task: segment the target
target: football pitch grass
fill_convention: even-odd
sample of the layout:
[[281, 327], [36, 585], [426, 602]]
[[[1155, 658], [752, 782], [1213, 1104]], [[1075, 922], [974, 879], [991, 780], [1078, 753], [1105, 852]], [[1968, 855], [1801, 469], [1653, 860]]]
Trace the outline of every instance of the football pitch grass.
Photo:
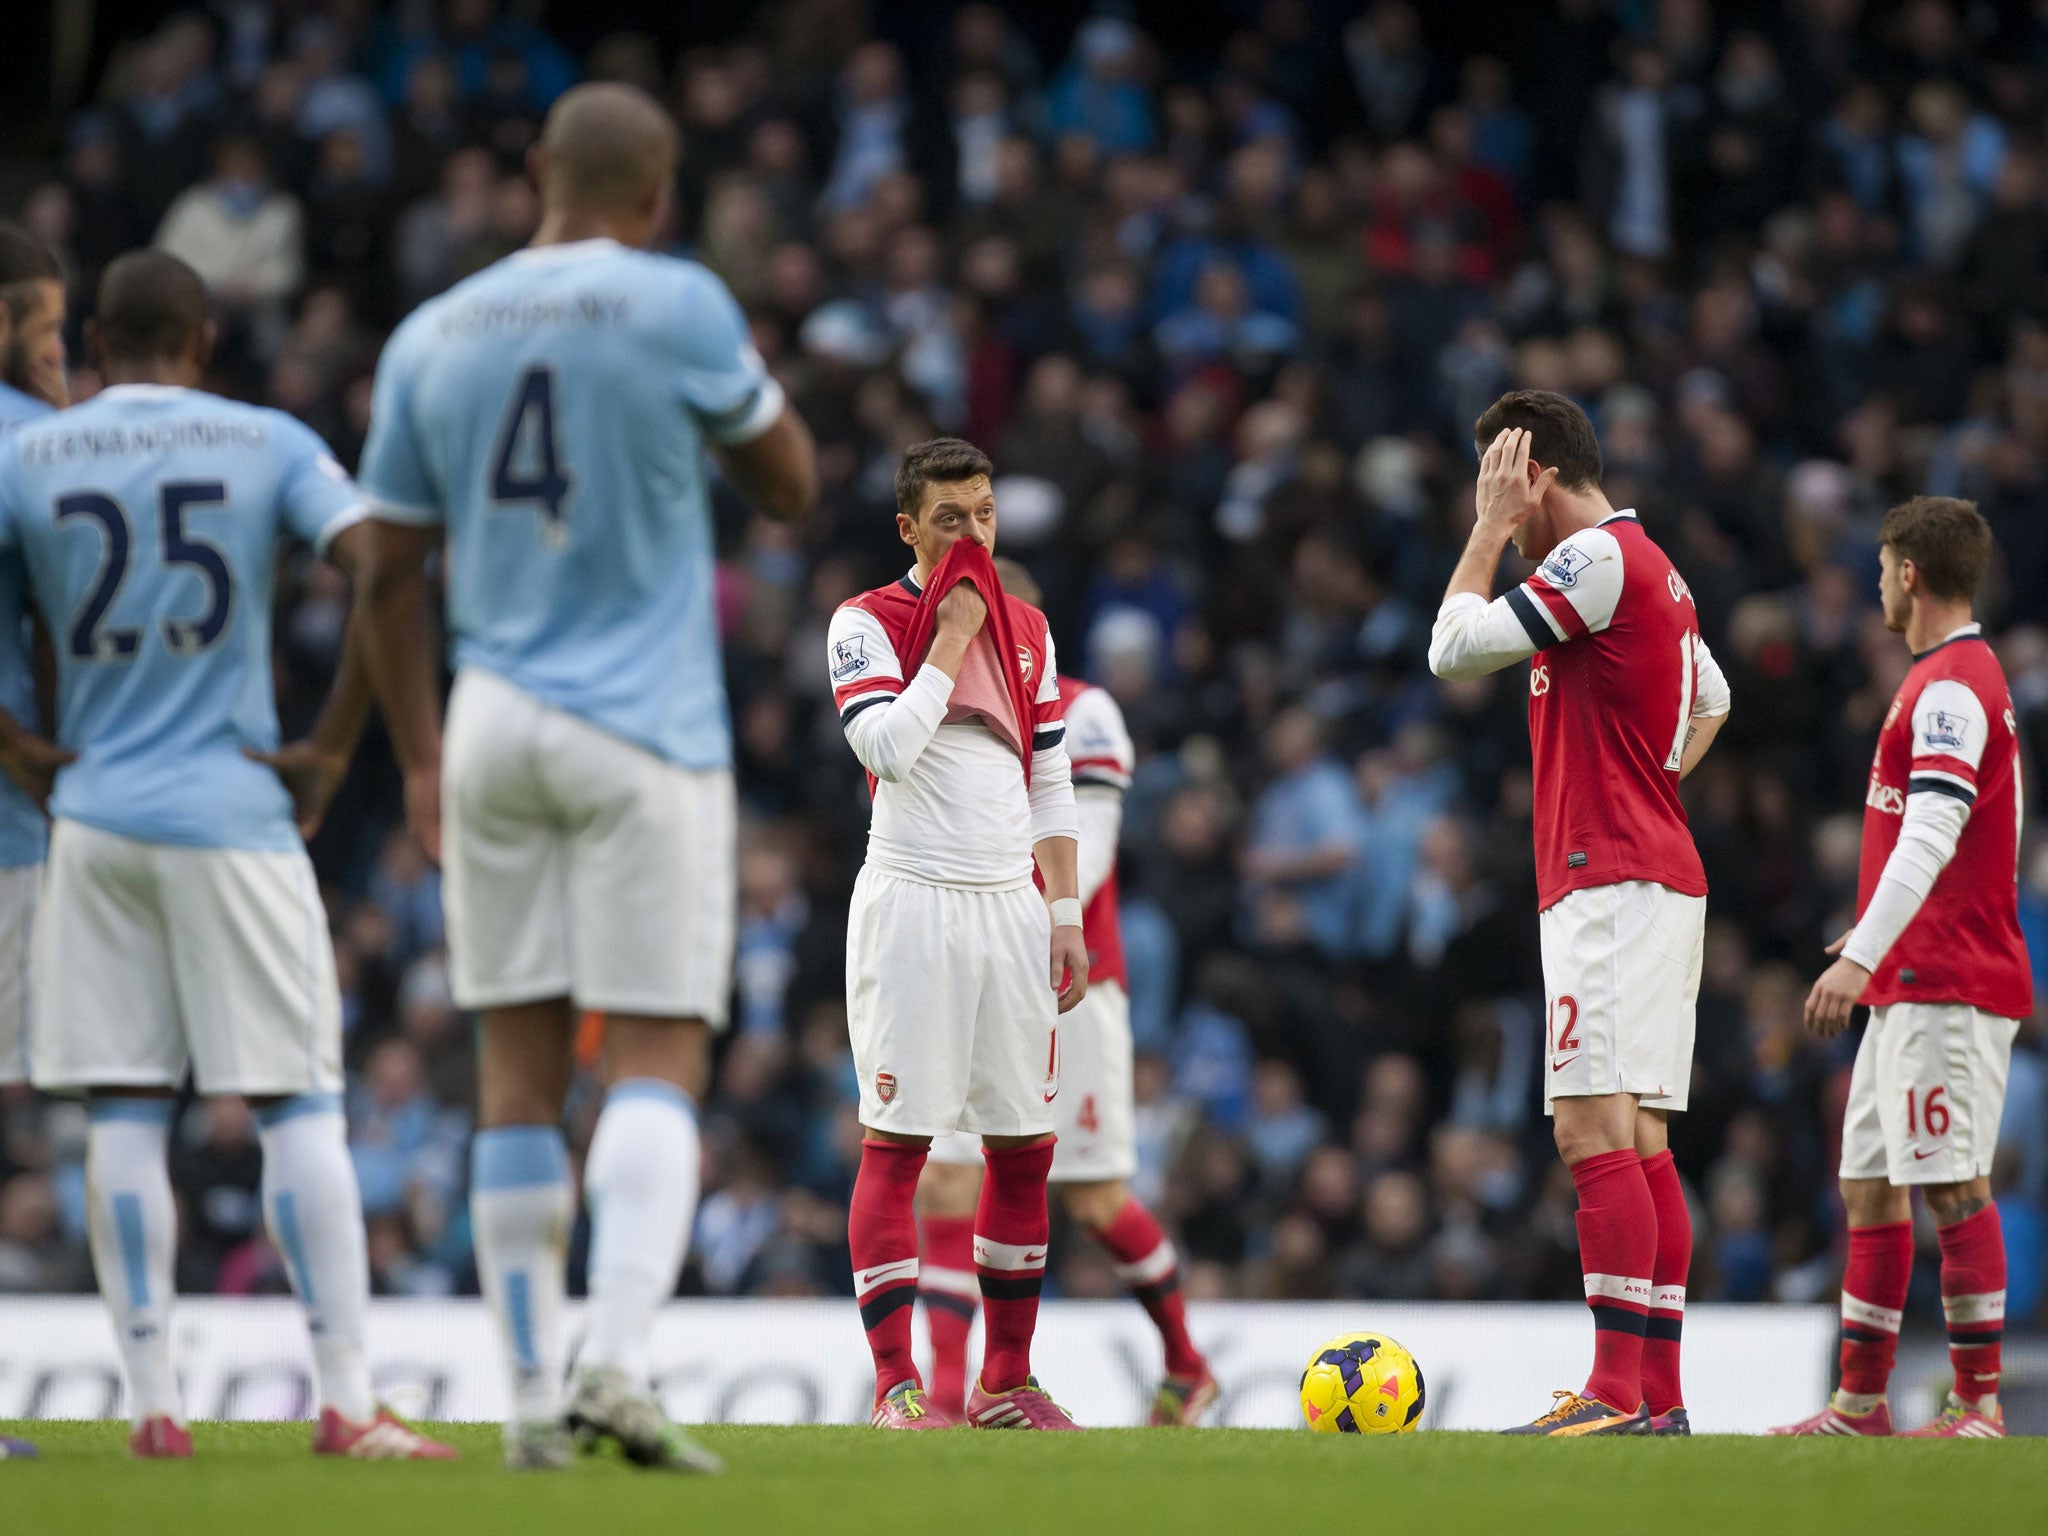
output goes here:
[[1701, 1436], [1688, 1440], [1505, 1441], [1492, 1435], [1429, 1432], [1403, 1437], [1316, 1436], [1293, 1432], [1109, 1430], [1071, 1436], [1004, 1433], [885, 1434], [864, 1428], [712, 1426], [701, 1434], [730, 1464], [716, 1480], [649, 1474], [597, 1457], [563, 1474], [509, 1474], [500, 1467], [494, 1426], [443, 1426], [465, 1458], [457, 1464], [349, 1464], [311, 1459], [304, 1424], [198, 1424], [193, 1463], [135, 1463], [126, 1457], [124, 1425], [45, 1422], [0, 1427], [38, 1440], [40, 1460], [0, 1463], [0, 1532], [55, 1536], [133, 1531], [153, 1536], [414, 1536], [502, 1532], [517, 1536], [622, 1536], [634, 1532], [913, 1536], [1193, 1533], [1399, 1532], [1427, 1536], [1469, 1532], [1751, 1536], [1867, 1530], [2038, 1531], [2048, 1527], [2048, 1439], [1926, 1444]]

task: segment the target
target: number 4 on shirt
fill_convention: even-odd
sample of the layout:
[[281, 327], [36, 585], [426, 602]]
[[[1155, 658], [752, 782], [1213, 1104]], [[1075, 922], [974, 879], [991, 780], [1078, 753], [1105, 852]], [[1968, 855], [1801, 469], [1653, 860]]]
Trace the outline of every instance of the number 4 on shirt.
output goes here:
[[499, 503], [535, 503], [542, 509], [542, 542], [553, 548], [566, 540], [564, 505], [572, 487], [559, 452], [556, 424], [554, 371], [548, 365], [533, 365], [521, 374], [493, 456], [491, 497]]

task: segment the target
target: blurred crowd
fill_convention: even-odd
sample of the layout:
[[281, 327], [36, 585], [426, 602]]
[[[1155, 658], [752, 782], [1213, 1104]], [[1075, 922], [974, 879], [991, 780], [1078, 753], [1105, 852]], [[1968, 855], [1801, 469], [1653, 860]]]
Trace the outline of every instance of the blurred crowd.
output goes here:
[[[1687, 576], [1734, 691], [1734, 718], [1685, 795], [1713, 888], [1691, 1108], [1672, 1136], [1700, 1231], [1693, 1296], [1747, 1301], [1831, 1295], [1842, 1229], [1832, 1181], [1853, 1038], [1824, 1045], [1801, 1033], [1803, 993], [1852, 911], [1866, 762], [1907, 655], [1876, 614], [1875, 521], [1890, 503], [1921, 490], [1977, 498], [2003, 551], [1985, 607], [2037, 763], [2048, 732], [2048, 4], [1556, 0], [1519, 15], [1512, 50], [1474, 52], [1410, 0], [1236, 0], [1221, 48], [1174, 52], [1108, 5], [1053, 44], [985, 3], [895, 37], [855, 0], [772, 0], [742, 36], [668, 57], [646, 36], [612, 35], [579, 59], [552, 41], [539, 6], [215, 3], [124, 50], [19, 212], [65, 254], [79, 311], [108, 258], [151, 240], [198, 267], [219, 303], [218, 388], [298, 413], [353, 461], [380, 337], [413, 305], [524, 243], [537, 215], [521, 162], [551, 99], [579, 77], [633, 80], [673, 104], [686, 146], [663, 244], [720, 272], [819, 441], [824, 497], [802, 527], [770, 526], [720, 490], [721, 601], [744, 806], [735, 1005], [707, 1112], [707, 1179], [685, 1291], [798, 1295], [848, 1290], [843, 1214], [859, 1140], [842, 996], [844, 911], [867, 825], [863, 783], [831, 712], [823, 630], [840, 600], [899, 574], [890, 474], [902, 446], [947, 430], [994, 454], [1002, 544], [1041, 580], [1064, 664], [1115, 693], [1139, 746], [1122, 845], [1144, 1195], [1175, 1230], [1196, 1297], [1569, 1298], [1580, 1294], [1571, 1191], [1542, 1118], [1530, 775], [1520, 672], [1442, 687], [1424, 665], [1429, 624], [1471, 517], [1472, 419], [1506, 387], [1564, 390], [1599, 426], [1612, 502], [1635, 507]], [[314, 850], [329, 896], [348, 1019], [349, 1113], [380, 1291], [426, 1295], [474, 1289], [464, 1201], [473, 1037], [448, 996], [436, 873], [401, 829], [389, 754], [374, 736]], [[78, 1110], [18, 1093], [0, 1105], [0, 1289], [85, 1287]], [[189, 1290], [277, 1290], [283, 1271], [262, 1238], [250, 1116], [233, 1101], [189, 1106], [176, 1141]], [[2040, 1316], [2048, 1161], [2048, 1055], [2034, 1022], [2016, 1052], [1997, 1168], [2016, 1322]], [[282, 590], [278, 670], [288, 729], [308, 719], [332, 670], [347, 596], [336, 574], [299, 555]], [[2029, 834], [2020, 875], [2023, 923], [2048, 961], [2048, 841]], [[1053, 1277], [1062, 1295], [1115, 1294], [1104, 1257], [1062, 1233]]]

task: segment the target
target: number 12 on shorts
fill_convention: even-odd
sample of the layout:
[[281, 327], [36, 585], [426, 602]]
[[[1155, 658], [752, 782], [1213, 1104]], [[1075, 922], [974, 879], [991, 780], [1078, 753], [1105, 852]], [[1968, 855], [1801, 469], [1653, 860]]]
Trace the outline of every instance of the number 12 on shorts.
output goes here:
[[1560, 996], [1550, 1004], [1549, 1019], [1553, 1056], [1579, 1051], [1582, 1042], [1577, 1033], [1579, 1008], [1575, 998], [1567, 994]]
[[1948, 1135], [1951, 1122], [1949, 1106], [1943, 1101], [1946, 1091], [1945, 1085], [1937, 1085], [1920, 1094], [1916, 1089], [1909, 1087], [1906, 1092], [1909, 1138], [1918, 1138], [1923, 1126], [1928, 1137], [1937, 1140]]

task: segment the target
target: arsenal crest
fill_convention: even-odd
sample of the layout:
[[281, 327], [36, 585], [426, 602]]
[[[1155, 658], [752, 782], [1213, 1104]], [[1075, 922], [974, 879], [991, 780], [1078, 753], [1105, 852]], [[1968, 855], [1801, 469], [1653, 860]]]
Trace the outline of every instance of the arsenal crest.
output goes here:
[[897, 1087], [897, 1079], [893, 1073], [885, 1072], [878, 1072], [875, 1077], [875, 1090], [878, 1098], [884, 1104], [892, 1103]]

